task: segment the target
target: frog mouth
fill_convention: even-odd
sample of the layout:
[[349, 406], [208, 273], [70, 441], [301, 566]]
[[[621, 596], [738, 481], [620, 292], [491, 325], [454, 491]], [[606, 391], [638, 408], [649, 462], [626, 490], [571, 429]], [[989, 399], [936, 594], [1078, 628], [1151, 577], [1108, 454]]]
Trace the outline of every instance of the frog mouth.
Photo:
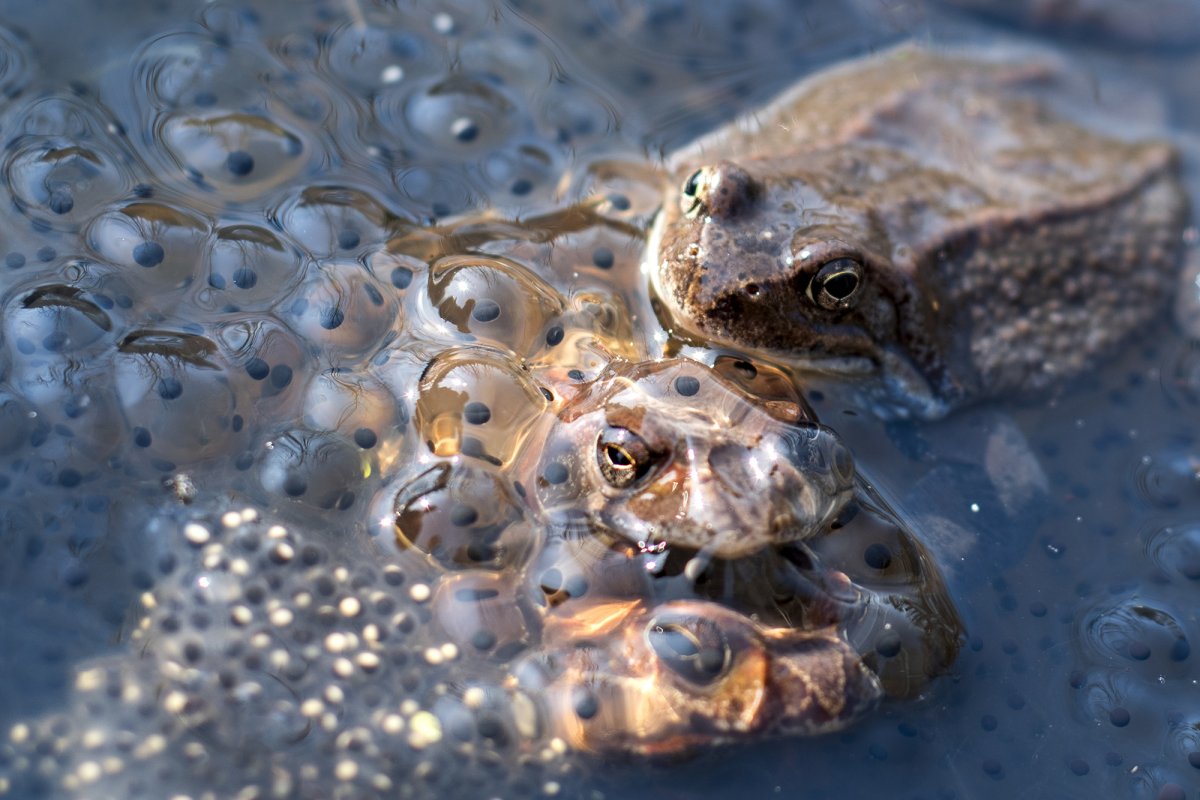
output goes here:
[[801, 371], [814, 374], [841, 377], [868, 377], [878, 374], [880, 367], [876, 360], [867, 356], [828, 355], [814, 354], [789, 354], [789, 362]]

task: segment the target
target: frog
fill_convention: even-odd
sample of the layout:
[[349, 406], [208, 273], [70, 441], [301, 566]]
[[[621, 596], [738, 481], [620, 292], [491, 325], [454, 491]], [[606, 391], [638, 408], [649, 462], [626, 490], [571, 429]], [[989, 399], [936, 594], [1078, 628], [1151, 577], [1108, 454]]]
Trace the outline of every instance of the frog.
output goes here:
[[555, 413], [546, 417], [549, 426], [522, 472], [530, 483], [529, 498], [540, 518], [581, 517], [593, 535], [616, 535], [648, 552], [669, 547], [686, 547], [716, 558], [736, 559], [773, 545], [813, 538], [826, 529], [853, 494], [855, 471], [850, 449], [799, 398], [760, 400], [702, 363], [684, 358], [631, 362], [616, 357], [590, 380], [557, 382]]
[[[502, 370], [489, 348], [472, 345], [436, 358], [426, 372], [413, 420], [442, 462], [413, 465], [419, 476], [398, 475], [399, 491], [384, 492], [376, 511], [403, 554], [444, 572], [432, 599], [433, 625], [460, 650], [512, 668], [520, 686], [537, 700], [548, 726], [574, 750], [605, 755], [683, 757], [717, 746], [772, 736], [820, 735], [852, 726], [884, 699], [907, 699], [924, 690], [955, 661], [963, 628], [935, 562], [859, 475], [848, 447], [818, 417], [786, 373], [766, 364], [720, 356], [710, 365], [688, 358], [633, 360], [609, 353], [597, 371], [550, 363]], [[531, 406], [514, 449], [498, 447], [486, 434], [481, 405], [497, 416], [520, 404]], [[726, 654], [703, 675], [686, 643], [708, 642]], [[672, 636], [655, 638], [667, 618]]]
[[680, 599], [657, 605], [615, 599], [549, 621], [542, 650], [515, 670], [518, 685], [544, 699], [550, 728], [575, 751], [610, 757], [616, 755], [673, 758], [708, 747], [784, 735], [813, 735], [840, 730], [876, 707], [883, 694], [878, 678], [832, 626], [813, 630], [768, 627], [716, 603]]
[[1012, 393], [1038, 393], [1086, 370], [1161, 313], [1177, 286], [1190, 210], [1178, 149], [1166, 140], [1128, 132], [1115, 111], [1072, 105], [1070, 90], [1082, 77], [1051, 55], [986, 51], [942, 51], [911, 44], [814, 73], [756, 113], [702, 137], [667, 157], [668, 187], [648, 239], [643, 271], [675, 331], [776, 354], [809, 374], [828, 375], [849, 386], [880, 416], [936, 419], [972, 401]]

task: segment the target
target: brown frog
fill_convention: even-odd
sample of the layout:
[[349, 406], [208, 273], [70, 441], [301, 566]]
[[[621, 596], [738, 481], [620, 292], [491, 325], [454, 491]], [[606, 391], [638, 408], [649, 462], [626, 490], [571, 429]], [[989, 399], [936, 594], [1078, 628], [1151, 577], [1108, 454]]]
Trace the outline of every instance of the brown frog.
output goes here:
[[840, 729], [873, 708], [883, 693], [878, 679], [833, 627], [811, 630], [767, 627], [716, 603], [683, 600], [649, 607], [637, 600], [608, 602], [547, 621], [542, 651], [516, 670], [522, 686], [545, 700], [548, 725], [573, 748], [584, 752], [679, 756], [703, 746], [756, 739], [768, 735], [810, 735]]
[[786, 353], [803, 367], [839, 375], [872, 376], [867, 382], [882, 413], [938, 416], [967, 399], [1021, 389], [1040, 389], [1091, 364], [1162, 309], [1175, 284], [1189, 211], [1175, 149], [1163, 141], [1122, 139], [1116, 119], [1068, 119], [1057, 100], [1071, 73], [1049, 62], [941, 54], [909, 46], [829, 70], [804, 81], [761, 111], [695, 142], [669, 158], [673, 182], [651, 235], [646, 263], [655, 291], [678, 323], [718, 340]]
[[849, 451], [832, 431], [816, 423], [812, 413], [797, 400], [756, 401], [740, 387], [702, 364], [684, 358], [633, 364], [616, 358], [597, 379], [576, 386], [560, 385], [560, 394], [568, 393], [542, 446], [534, 454], [538, 459], [530, 493], [545, 518], [565, 515], [582, 517], [590, 531], [620, 536], [646, 551], [672, 546], [699, 549], [714, 557], [737, 558], [771, 545], [806, 539], [823, 532], [852, 495], [855, 468]]

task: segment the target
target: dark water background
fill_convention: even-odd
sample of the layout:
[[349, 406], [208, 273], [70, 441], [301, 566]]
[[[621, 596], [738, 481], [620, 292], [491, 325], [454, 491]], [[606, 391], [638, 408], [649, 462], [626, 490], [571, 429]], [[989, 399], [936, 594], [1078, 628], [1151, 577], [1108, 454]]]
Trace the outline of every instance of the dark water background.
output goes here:
[[[321, 263], [364, 256], [372, 234], [401, 219], [424, 223], [486, 207], [528, 217], [587, 191], [593, 164], [653, 157], [769, 98], [815, 68], [913, 37], [938, 43], [993, 44], [1010, 38], [1054, 45], [1100, 75], [1134, 76], [1162, 94], [1130, 106], [1140, 125], [1153, 113], [1183, 142], [1200, 130], [1199, 62], [1185, 35], [1128, 42], [1118, 21], [1109, 32], [1052, 26], [1031, 33], [1007, 21], [896, 2], [621, 2], [299, 3], [65, 2], [0, 2], [0, 134], [6, 144], [0, 255], [6, 325], [26, 324], [15, 303], [50, 273], [67, 277], [77, 268], [122, 306], [122, 285], [141, 320], [199, 321], [230, 313], [217, 284], [208, 295], [184, 284], [210, 234], [206, 214], [228, 230], [240, 225], [282, 230]], [[942, 517], [971, 544], [934, 543], [961, 558], [946, 567], [970, 636], [957, 665], [919, 700], [890, 706], [846, 733], [717, 751], [680, 765], [619, 764], [597, 785], [614, 797], [1200, 797], [1200, 452], [1200, 350], [1166, 323], [1151, 328], [1101, 370], [1041, 403], [973, 411], [957, 422], [885, 428], [817, 402], [823, 420], [847, 436], [863, 466], [885, 493], [921, 515]], [[143, 524], [168, 464], [188, 462], [198, 481], [220, 484], [274, 413], [268, 402], [246, 428], [198, 442], [172, 436], [173, 419], [120, 360], [89, 361], [86, 341], [65, 367], [21, 351], [10, 326], [0, 447], [6, 466], [0, 502], [0, 728], [60, 703], [73, 664], [112, 647], [137, 588], [135, 560], [112, 545], [113, 531]], [[995, 515], [978, 451], [995, 413], [1011, 415], [1047, 475], [1050, 493], [1034, 514]], [[68, 203], [21, 153], [53, 126], [84, 132], [101, 156]], [[247, 108], [275, 124], [246, 132], [244, 120], [224, 123], [253, 148], [253, 171], [240, 175], [218, 127], [188, 126], [216, 109]], [[334, 224], [296, 200], [306, 184], [355, 186], [368, 198]], [[112, 209], [149, 182], [155, 198], [181, 213], [137, 220]], [[160, 443], [116, 472], [105, 468], [141, 429]], [[164, 253], [138, 251], [132, 225], [156, 225]], [[292, 344], [297, 373], [323, 368], [332, 357]], [[319, 342], [321, 324], [297, 310], [288, 325]], [[270, 280], [303, 282], [302, 269], [267, 263]], [[273, 301], [250, 286], [239, 300], [244, 314]], [[44, 432], [36, 455], [19, 432], [31, 425]], [[346, 329], [369, 339], [371, 319], [366, 311]], [[114, 266], [99, 271], [77, 266], [88, 258]], [[354, 342], [340, 341], [342, 359], [352, 361]], [[617, 261], [635, 264], [628, 242]], [[204, 415], [203, 399], [184, 413]]]

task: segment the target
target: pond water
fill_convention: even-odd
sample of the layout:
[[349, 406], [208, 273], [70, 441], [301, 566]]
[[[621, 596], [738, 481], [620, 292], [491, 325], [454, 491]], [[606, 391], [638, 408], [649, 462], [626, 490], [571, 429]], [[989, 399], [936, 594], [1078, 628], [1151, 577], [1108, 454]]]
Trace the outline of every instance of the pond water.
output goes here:
[[[1200, 602], [1200, 348], [1168, 320], [1147, 329], [1101, 368], [1045, 397], [970, 408], [939, 422], [879, 423], [819, 389], [808, 397], [819, 418], [845, 438], [863, 472], [938, 560], [967, 632], [958, 660], [914, 699], [892, 700], [844, 732], [709, 750], [679, 763], [535, 753], [531, 763], [462, 759], [438, 744], [454, 710], [399, 709], [406, 696], [439, 697], [436, 681], [465, 684], [478, 677], [443, 648], [419, 659], [325, 635], [337, 620], [374, 615], [420, 643], [436, 564], [393, 565], [417, 549], [454, 563], [456, 550], [413, 537], [409, 552], [394, 547], [391, 512], [448, 491], [433, 472], [446, 457], [517, 471], [542, 401], [516, 364], [595, 373], [606, 358], [589, 341], [619, 355], [752, 358], [769, 375], [769, 359], [675, 339], [654, 314], [639, 269], [642, 234], [660, 202], [659, 158], [823, 66], [912, 38], [942, 44], [1034, 43], [1067, 53], [1106, 86], [1114, 74], [1154, 88], [1130, 101], [1131, 125], [1159, 119], [1190, 155], [1200, 123], [1200, 25], [1189, 3], [1159, 0], [1160, 26], [1129, 16], [1120, 0], [1080, 24], [1049, 18], [1030, 2], [1023, 21], [957, 4], [814, 0], [510, 2], [15, 2], [0, 0], [0, 127], [4, 194], [0, 209], [0, 616], [0, 797], [219, 795], [253, 778], [264, 797], [525, 796], [557, 787], [561, 796], [805, 798], [1200, 797]], [[451, 490], [484, 498], [437, 529], [507, 530], [478, 561], [502, 571], [531, 535], [484, 472]], [[999, 497], [997, 474], [1024, 486], [1028, 469], [1044, 473], [1044, 484], [1016, 507]], [[429, 757], [394, 757], [371, 736], [392, 729]], [[988, 462], [988, 439], [1000, 429], [1022, 444], [1012, 461]], [[241, 614], [306, 636], [256, 641]], [[205, 549], [225, 528], [233, 557]], [[491, 724], [509, 732], [522, 724], [499, 710]], [[404, 495], [399, 474], [432, 484]], [[243, 507], [284, 528], [258, 529]]]

